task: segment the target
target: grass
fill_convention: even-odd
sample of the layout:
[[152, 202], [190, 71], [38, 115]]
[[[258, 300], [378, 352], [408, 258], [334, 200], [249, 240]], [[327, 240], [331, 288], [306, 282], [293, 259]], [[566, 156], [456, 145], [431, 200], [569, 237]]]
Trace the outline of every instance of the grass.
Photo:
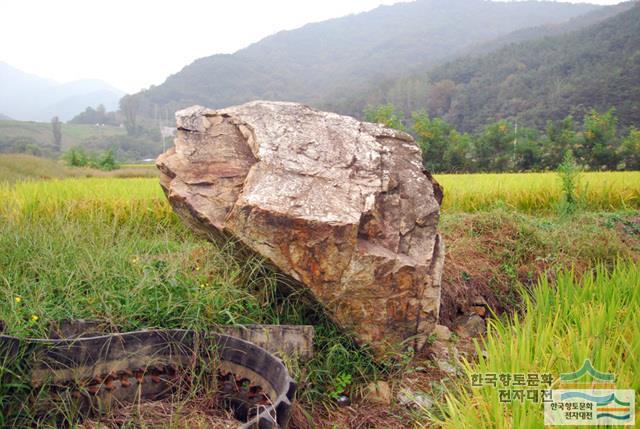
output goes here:
[[[577, 281], [569, 270], [558, 274], [555, 284], [550, 284], [543, 278], [530, 293], [524, 292], [525, 300], [524, 315], [503, 319], [495, 319], [490, 322], [488, 334], [477, 346], [479, 357], [477, 362], [464, 362], [465, 380], [447, 394], [446, 401], [435, 414], [425, 410], [424, 419], [435, 419], [438, 425], [444, 428], [530, 428], [543, 427], [543, 405], [529, 402], [502, 404], [499, 399], [499, 389], [492, 386], [470, 388], [471, 374], [504, 373], [550, 373], [557, 378], [559, 374], [575, 371], [581, 367], [585, 359], [590, 359], [596, 369], [616, 375], [616, 386], [640, 391], [640, 336], [637, 331], [640, 326], [640, 282], [640, 265], [621, 261], [611, 272], [600, 266], [594, 274]], [[481, 351], [486, 350], [486, 356]]]
[[440, 229], [443, 233], [447, 249], [445, 260], [440, 318], [442, 323], [452, 322], [464, 309], [470, 294], [483, 296], [490, 306], [499, 312], [517, 307], [520, 302], [520, 292], [516, 284], [534, 285], [541, 276], [551, 275], [559, 267], [572, 267], [577, 275], [590, 271], [594, 265], [600, 263], [612, 269], [618, 259], [638, 260], [640, 253], [640, 225], [638, 221], [638, 211], [620, 212], [580, 212], [570, 216], [534, 216], [499, 208], [482, 212], [470, 213], [444, 213], [440, 223]]
[[[436, 179], [444, 187], [445, 195], [442, 208], [446, 212], [475, 212], [488, 210], [499, 206], [530, 214], [553, 214], [562, 196], [561, 183], [556, 173], [515, 173], [511, 174], [486, 174], [436, 175]], [[607, 211], [640, 209], [640, 172], [588, 172], [580, 174], [577, 196], [579, 205], [583, 210], [596, 211]]]
[[[371, 380], [390, 378], [402, 372], [408, 356], [395, 356], [376, 362], [366, 349], [360, 349], [319, 312], [295, 295], [284, 297], [277, 292], [283, 280], [256, 259], [239, 264], [232, 244], [222, 248], [197, 237], [174, 215], [155, 178], [74, 178], [58, 180], [31, 180], [0, 184], [0, 307], [0, 319], [6, 323], [7, 333], [24, 337], [46, 334], [50, 322], [72, 318], [97, 319], [113, 330], [159, 327], [206, 329], [213, 324], [256, 323], [311, 323], [316, 325], [316, 356], [303, 367], [289, 361], [291, 371], [300, 384], [299, 400], [305, 407], [327, 405], [330, 393], [345, 388], [353, 396]], [[445, 275], [445, 282], [460, 283], [489, 279], [486, 287], [503, 289], [513, 303], [518, 281], [530, 281], [547, 268], [573, 265], [585, 272], [598, 261], [605, 261], [610, 269], [617, 257], [633, 258], [638, 252], [637, 211], [621, 212], [613, 210], [637, 208], [637, 173], [588, 173], [583, 176], [594, 192], [582, 195], [595, 200], [582, 206], [582, 211], [571, 217], [553, 217], [561, 183], [551, 175], [525, 175], [519, 180], [511, 175], [438, 176], [446, 191], [442, 226], [449, 251], [447, 266], [456, 271]], [[520, 321], [496, 321], [490, 334], [496, 336], [489, 360], [479, 365], [522, 364], [524, 370], [548, 360], [533, 360], [533, 344], [540, 334], [540, 344], [550, 348], [547, 329], [559, 329], [557, 337], [566, 332], [581, 333], [574, 325], [580, 313], [575, 309], [571, 317], [565, 301], [575, 298], [595, 315], [611, 313], [638, 325], [638, 318], [616, 310], [638, 308], [637, 295], [625, 282], [638, 282], [637, 266], [620, 265], [609, 280], [605, 273], [578, 288], [567, 274], [559, 277], [557, 296], [552, 285], [542, 282], [531, 299], [525, 301], [526, 316], [538, 314], [538, 325], [520, 325]], [[503, 419], [526, 411], [497, 408], [490, 395], [464, 390], [455, 394], [442, 412], [449, 417], [441, 424], [450, 427], [467, 422], [459, 417], [465, 409], [472, 422], [475, 402], [504, 411]], [[557, 338], [560, 363], [550, 363], [556, 371], [579, 359], [565, 338]], [[617, 349], [619, 337], [606, 338], [593, 335], [590, 344]], [[621, 325], [623, 336], [636, 356], [638, 335]], [[600, 207], [605, 200], [618, 202], [606, 205], [607, 212], [596, 214], [584, 212], [586, 206]], [[541, 328], [543, 321], [553, 322], [555, 306], [562, 324]], [[0, 386], [0, 404], [13, 400], [10, 393]], [[604, 293], [620, 295], [621, 305], [600, 297]], [[512, 197], [502, 182], [514, 182]], [[636, 193], [636, 198], [614, 198], [616, 193], [626, 195]], [[620, 370], [637, 374], [638, 366]], [[347, 376], [351, 376], [351, 385], [342, 387]], [[610, 190], [606, 191], [602, 179], [607, 178]], [[613, 352], [601, 352], [611, 358]]]
[[[47, 122], [17, 121], [12, 120], [0, 120], [0, 137], [6, 140], [19, 137], [31, 139], [41, 146], [48, 146], [52, 144], [52, 131], [51, 124]], [[97, 127], [89, 124], [70, 124], [64, 123], [62, 126], [62, 142], [63, 150], [79, 145], [87, 139], [98, 138], [104, 136], [125, 136], [127, 131], [123, 128], [112, 126]]]
[[[299, 399], [309, 404], [334, 386], [339, 373], [353, 373], [354, 383], [365, 384], [366, 380], [393, 369], [393, 363], [375, 362], [368, 350], [358, 348], [316, 309], [299, 300], [296, 294], [281, 296], [277, 289], [283, 283], [277, 274], [265, 268], [260, 260], [237, 261], [233, 244], [220, 247], [196, 237], [172, 212], [156, 180], [87, 178], [44, 181], [30, 181], [0, 186], [0, 198], [6, 203], [0, 207], [0, 317], [5, 324], [6, 333], [20, 337], [45, 336], [51, 322], [72, 318], [82, 318], [99, 321], [110, 329], [119, 331], [153, 327], [207, 329], [215, 324], [268, 323], [313, 323], [317, 328], [316, 341], [317, 355], [303, 367], [291, 362], [291, 371], [303, 387]], [[0, 405], [10, 403], [15, 393], [0, 386]]]
[[[214, 323], [243, 323], [263, 321], [266, 316], [254, 289], [271, 291], [274, 278], [261, 274], [259, 264], [238, 264], [233, 258], [232, 252], [197, 239], [180, 223], [161, 198], [161, 192], [158, 186], [156, 198], [141, 198], [136, 185], [141, 179], [84, 179], [48, 183], [40, 182], [18, 185], [17, 192], [23, 197], [12, 207], [6, 207], [5, 221], [0, 225], [0, 260], [2, 288], [1, 299], [13, 305], [0, 309], [0, 319], [5, 321], [10, 332], [19, 335], [42, 335], [49, 321], [75, 317], [102, 320], [121, 329], [155, 326], [193, 328]], [[128, 196], [125, 200], [120, 196], [126, 187]], [[38, 316], [33, 324], [32, 315]]]
[[130, 177], [157, 177], [156, 169], [146, 165], [124, 165], [119, 169], [107, 172], [89, 168], [70, 167], [66, 166], [63, 162], [29, 155], [19, 154], [4, 154], [0, 156], [0, 183], [13, 183], [28, 180], [53, 179], [59, 179], [79, 177], [119, 177], [123, 178]]
[[[478, 212], [501, 208], [529, 214], [554, 215], [559, 209], [558, 205], [562, 199], [561, 184], [556, 173], [524, 173], [520, 174], [494, 174], [438, 175], [437, 180], [444, 186], [445, 194], [443, 209], [444, 213]], [[148, 177], [146, 181], [131, 182], [127, 190], [122, 184], [108, 180], [101, 182], [89, 182], [88, 190], [98, 185], [101, 192], [118, 196], [127, 195], [132, 191], [139, 198], [157, 198], [158, 189], [155, 166], [143, 164], [123, 165], [122, 169], [108, 172], [79, 168], [69, 168], [57, 162], [27, 155], [0, 155], [0, 182], [14, 182], [26, 179], [79, 177], [98, 177], [107, 178]], [[586, 211], [615, 211], [640, 209], [640, 172], [581, 173], [578, 194], [579, 209]], [[81, 192], [78, 182], [66, 181], [60, 184], [34, 185], [41, 188], [52, 187], [47, 193], [65, 194]], [[17, 196], [28, 190], [28, 185], [16, 192]]]

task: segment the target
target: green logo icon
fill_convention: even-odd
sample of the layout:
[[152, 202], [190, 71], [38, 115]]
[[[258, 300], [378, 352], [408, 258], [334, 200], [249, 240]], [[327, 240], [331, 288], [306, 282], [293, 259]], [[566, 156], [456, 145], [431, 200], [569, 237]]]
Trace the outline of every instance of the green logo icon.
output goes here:
[[588, 373], [593, 378], [597, 380], [609, 382], [615, 382], [615, 375], [601, 372], [594, 368], [590, 360], [586, 359], [583, 364], [581, 368], [576, 371], [569, 373], [564, 373], [560, 375], [560, 381], [574, 381], [578, 380]]

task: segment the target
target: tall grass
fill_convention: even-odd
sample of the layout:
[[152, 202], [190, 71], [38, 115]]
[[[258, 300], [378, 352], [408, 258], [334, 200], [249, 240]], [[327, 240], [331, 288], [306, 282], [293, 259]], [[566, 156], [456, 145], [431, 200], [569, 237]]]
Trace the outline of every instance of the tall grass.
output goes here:
[[[302, 368], [290, 361], [292, 374], [304, 387], [299, 397], [308, 404], [333, 388], [337, 376], [344, 371], [353, 374], [355, 383], [363, 384], [392, 367], [375, 361], [369, 351], [359, 348], [316, 308], [298, 294], [280, 294], [281, 279], [259, 259], [237, 260], [234, 243], [219, 246], [196, 237], [173, 213], [156, 180], [91, 178], [24, 182], [0, 187], [0, 260], [0, 320], [4, 321], [7, 334], [23, 337], [46, 335], [51, 323], [66, 319], [84, 318], [101, 322], [106, 330], [121, 331], [154, 327], [205, 330], [216, 324], [242, 324], [246, 323], [291, 324], [311, 323], [316, 325], [316, 356]], [[13, 394], [0, 386], [0, 405], [12, 401]], [[0, 377], [6, 368], [0, 363]]]
[[[556, 173], [514, 173], [512, 174], [486, 174], [436, 175], [436, 178], [444, 188], [443, 210], [447, 212], [474, 212], [487, 210], [501, 205], [511, 209], [530, 214], [553, 214], [563, 196], [561, 183]], [[640, 172], [587, 172], [580, 175], [580, 186], [576, 195], [579, 205], [586, 210], [605, 211], [640, 209]]]
[[[316, 357], [302, 368], [291, 362], [291, 370], [301, 386], [301, 398], [308, 403], [324, 397], [335, 388], [339, 374], [353, 375], [352, 392], [372, 379], [399, 372], [399, 359], [376, 363], [367, 349], [360, 349], [329, 320], [294, 294], [284, 298], [277, 293], [279, 278], [256, 259], [242, 264], [235, 259], [233, 245], [220, 247], [195, 237], [174, 214], [155, 179], [74, 178], [64, 180], [32, 181], [0, 185], [0, 281], [0, 320], [6, 321], [7, 332], [20, 336], [44, 335], [50, 322], [71, 318], [101, 320], [108, 329], [126, 330], [147, 327], [171, 327], [206, 329], [212, 324], [255, 323], [312, 323], [316, 325]], [[470, 175], [437, 177], [445, 186], [445, 211], [473, 211], [500, 205], [531, 213], [552, 213], [560, 195], [559, 183], [555, 175]], [[592, 193], [592, 205], [608, 210], [638, 206], [638, 173], [588, 173], [585, 180], [603, 187], [601, 179], [611, 178], [611, 187]], [[532, 331], [518, 331], [515, 323], [505, 325], [502, 342], [515, 341], [508, 350], [519, 347], [519, 340], [532, 347], [536, 337], [521, 339], [521, 335], [539, 335]], [[636, 291], [633, 300], [625, 298], [629, 288], [612, 279], [613, 287], [605, 286], [604, 278], [596, 280], [603, 290], [615, 290], [630, 309], [638, 306]], [[472, 402], [461, 402], [469, 394], [469, 401], [476, 400], [472, 391], [450, 400], [472, 410]], [[637, 339], [623, 330], [633, 352], [638, 354]], [[555, 307], [536, 297], [550, 314]], [[586, 294], [581, 308], [590, 308]], [[604, 311], [597, 306], [597, 289], [594, 296], [595, 310]], [[634, 277], [626, 279], [638, 283], [637, 269]], [[491, 355], [508, 352], [497, 348]], [[638, 326], [638, 318], [629, 320]], [[496, 324], [491, 332], [499, 332]], [[527, 245], [523, 240], [516, 245]], [[622, 315], [629, 318], [632, 312]]]
[[0, 185], [0, 198], [5, 204], [0, 207], [0, 215], [22, 218], [39, 216], [44, 220], [51, 216], [58, 216], [61, 212], [79, 219], [94, 216], [96, 212], [117, 214], [121, 212], [129, 221], [132, 215], [153, 216], [158, 219], [171, 218], [172, 212], [157, 181], [153, 179], [134, 178], [128, 179], [108, 178], [76, 178], [63, 180], [19, 182], [14, 185]]
[[499, 402], [499, 388], [491, 386], [470, 389], [470, 378], [473, 373], [551, 373], [557, 378], [560, 373], [571, 372], [581, 367], [585, 359], [590, 359], [594, 366], [602, 371], [615, 374], [617, 388], [630, 388], [640, 392], [640, 338], [640, 319], [640, 268], [638, 264], [621, 262], [610, 273], [600, 266], [593, 276], [586, 276], [578, 283], [569, 270], [559, 274], [555, 285], [550, 285], [544, 277], [528, 296], [525, 291], [524, 315], [505, 320], [495, 319], [490, 321], [487, 336], [476, 346], [479, 355], [478, 362], [464, 362], [464, 371], [469, 378], [448, 393], [445, 402], [436, 413], [445, 417], [441, 418], [426, 410], [424, 414], [425, 420], [434, 418], [442, 428], [543, 428], [543, 405], [529, 402], [506, 404]]
[[[162, 200], [157, 178], [147, 178], [155, 175], [155, 169], [145, 166], [132, 166], [110, 172], [102, 172], [86, 169], [70, 169], [51, 161], [44, 167], [33, 167], [34, 171], [41, 168], [41, 172], [33, 173], [28, 165], [34, 157], [29, 158], [23, 174], [10, 169], [14, 165], [21, 165], [19, 159], [11, 162], [0, 156], [0, 194], [12, 192], [15, 199], [22, 200], [32, 198], [37, 193], [39, 198], [54, 200], [78, 198], [93, 194], [96, 200], [148, 199], [158, 198]], [[452, 213], [459, 212], [477, 212], [499, 207], [530, 214], [554, 214], [563, 197], [562, 184], [556, 173], [520, 173], [516, 174], [485, 174], [437, 175], [436, 179], [443, 185], [445, 192], [443, 211]], [[579, 187], [576, 193], [577, 203], [583, 210], [610, 211], [640, 209], [640, 172], [588, 172], [581, 174]], [[61, 181], [25, 183], [17, 183], [11, 192], [10, 187], [1, 185], [3, 181], [12, 182], [21, 178], [61, 178], [73, 176], [97, 176], [87, 180], [78, 178]], [[117, 178], [139, 177], [139, 180], [113, 181]]]

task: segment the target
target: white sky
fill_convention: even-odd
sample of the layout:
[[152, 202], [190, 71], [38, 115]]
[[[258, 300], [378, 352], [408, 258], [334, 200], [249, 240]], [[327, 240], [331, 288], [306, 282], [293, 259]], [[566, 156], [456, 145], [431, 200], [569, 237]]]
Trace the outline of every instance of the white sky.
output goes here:
[[[0, 60], [24, 71], [63, 82], [88, 78], [102, 79], [127, 92], [135, 92], [152, 84], [160, 84], [169, 75], [177, 72], [195, 59], [217, 53], [231, 53], [277, 31], [296, 28], [308, 23], [373, 9], [381, 4], [394, 4], [397, 0], [132, 0], [0, 0]], [[620, 0], [592, 0], [591, 3], [616, 4]]]

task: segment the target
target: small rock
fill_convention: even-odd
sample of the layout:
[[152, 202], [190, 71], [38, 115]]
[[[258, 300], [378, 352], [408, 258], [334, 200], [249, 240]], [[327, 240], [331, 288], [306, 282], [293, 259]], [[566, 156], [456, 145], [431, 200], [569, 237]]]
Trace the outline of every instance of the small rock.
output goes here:
[[446, 341], [450, 340], [451, 336], [451, 332], [449, 328], [443, 325], [436, 325], [433, 333], [436, 335], [437, 339], [442, 341]]
[[483, 318], [486, 317], [487, 309], [485, 306], [475, 305], [471, 307], [471, 311], [476, 314]]
[[476, 306], [481, 306], [490, 307], [484, 298], [485, 297], [480, 296], [476, 296], [471, 299], [471, 305]]
[[432, 409], [434, 401], [426, 394], [422, 392], [415, 392], [410, 389], [406, 388], [402, 388], [398, 395], [398, 400], [401, 405], [413, 408], [428, 409]]
[[347, 406], [351, 405], [351, 401], [349, 397], [344, 395], [340, 395], [336, 400], [337, 405], [342, 407]]
[[391, 390], [389, 384], [383, 381], [379, 381], [374, 383], [370, 383], [367, 387], [367, 399], [373, 402], [387, 405], [391, 404], [392, 398]]
[[431, 359], [435, 361], [440, 360], [448, 361], [452, 359], [458, 361], [460, 357], [459, 352], [454, 343], [437, 340], [427, 349], [427, 356]]
[[450, 376], [454, 376], [458, 373], [457, 372], [456, 368], [448, 362], [444, 360], [437, 360], [436, 363], [439, 369], [444, 372], [448, 375]]
[[465, 322], [456, 329], [456, 331], [460, 336], [465, 337], [475, 337], [480, 335], [486, 333], [486, 323], [483, 318], [476, 314], [472, 314]]

